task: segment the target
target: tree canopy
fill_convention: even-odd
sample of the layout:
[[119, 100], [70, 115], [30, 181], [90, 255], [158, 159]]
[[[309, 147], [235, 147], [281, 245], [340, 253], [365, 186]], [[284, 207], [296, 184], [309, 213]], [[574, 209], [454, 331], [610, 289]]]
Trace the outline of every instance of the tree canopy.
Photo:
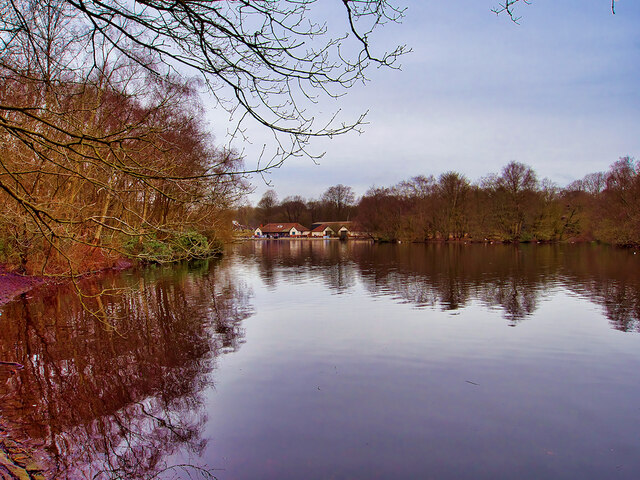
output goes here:
[[[337, 135], [357, 128], [363, 117], [348, 122], [334, 115], [323, 119], [307, 108], [320, 96], [338, 96], [357, 82], [365, 80], [365, 70], [372, 64], [393, 67], [406, 48], [401, 46], [377, 55], [371, 45], [371, 35], [383, 22], [400, 20], [404, 11], [383, 0], [345, 0], [330, 6], [330, 13], [339, 7], [347, 29], [335, 36], [315, 12], [319, 5], [315, 0], [187, 1], [50, 0], [14, 0], [0, 5], [0, 191], [2, 238], [0, 253], [19, 261], [25, 271], [75, 272], [81, 259], [71, 258], [69, 244], [85, 245], [83, 258], [95, 258], [95, 248], [160, 260], [197, 256], [207, 251], [228, 221], [224, 214], [244, 189], [243, 175], [278, 166], [287, 156], [304, 154], [311, 137]], [[216, 146], [201, 119], [203, 113], [198, 94], [205, 88], [232, 117], [231, 134], [243, 137], [247, 123], [256, 121], [274, 135], [275, 156], [246, 169], [238, 153]], [[27, 251], [34, 263], [28, 266]]]
[[[235, 134], [241, 134], [247, 121], [253, 120], [273, 131], [280, 145], [279, 156], [302, 153], [311, 137], [336, 135], [357, 128], [362, 118], [349, 122], [334, 116], [323, 119], [307, 108], [319, 95], [338, 96], [355, 83], [365, 79], [365, 71], [370, 64], [395, 66], [397, 60], [407, 49], [401, 45], [388, 52], [374, 54], [370, 38], [376, 28], [388, 21], [399, 21], [404, 11], [385, 0], [345, 0], [330, 7], [331, 14], [340, 7], [348, 29], [333, 36], [320, 15], [315, 15], [317, 0], [186, 1], [148, 0], [129, 2], [113, 0], [92, 1], [58, 0], [43, 3], [32, 0], [17, 0], [5, 3], [1, 10], [0, 36], [3, 53], [0, 62], [3, 67], [41, 77], [46, 82], [64, 77], [87, 81], [105, 70], [113, 70], [113, 63], [135, 65], [148, 75], [176, 80], [180, 76], [200, 77], [219, 105], [235, 116]], [[126, 78], [129, 90], [133, 82]]]

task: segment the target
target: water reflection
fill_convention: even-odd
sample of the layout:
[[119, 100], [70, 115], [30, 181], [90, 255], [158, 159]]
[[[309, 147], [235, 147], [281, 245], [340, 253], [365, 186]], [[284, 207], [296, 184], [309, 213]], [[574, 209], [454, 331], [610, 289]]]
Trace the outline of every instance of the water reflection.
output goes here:
[[330, 290], [335, 293], [342, 293], [355, 285], [357, 274], [357, 269], [352, 260], [353, 247], [357, 242], [338, 242], [330, 240], [270, 240], [266, 241], [247, 242], [238, 249], [245, 258], [259, 263], [260, 277], [268, 287], [273, 288], [278, 283], [278, 278], [296, 281], [303, 281], [305, 276], [310, 272], [315, 276], [321, 278]]
[[633, 251], [622, 249], [588, 248], [584, 246], [576, 249], [565, 249], [563, 261], [563, 273], [566, 279], [566, 284], [575, 292], [585, 296], [603, 307], [605, 313], [613, 328], [621, 331], [632, 332], [640, 332], [640, 255]]
[[30, 444], [37, 447], [37, 456], [45, 457], [52, 478], [151, 478], [167, 467], [164, 459], [179, 449], [199, 454], [207, 443], [201, 434], [207, 415], [200, 396], [212, 380], [210, 373], [219, 354], [238, 349], [245, 336], [240, 322], [252, 314], [249, 288], [233, 276], [227, 268], [203, 262], [197, 266], [149, 269], [87, 280], [80, 285], [86, 296], [83, 306], [70, 287], [39, 292], [33, 297], [24, 296], [4, 307], [0, 319], [0, 359], [19, 363], [25, 367], [2, 379], [0, 412], [4, 421], [11, 424], [14, 435], [31, 439]]
[[428, 307], [454, 312], [476, 301], [490, 307], [499, 308], [512, 326], [534, 313], [543, 298], [554, 288], [564, 288], [586, 297], [603, 308], [613, 327], [622, 331], [640, 331], [640, 256], [628, 250], [588, 245], [522, 245], [518, 246], [462, 244], [396, 245], [377, 245], [365, 242], [307, 241], [260, 241], [243, 244], [237, 251], [245, 262], [257, 262], [262, 280], [272, 288], [280, 281], [305, 281], [305, 274], [321, 278], [330, 289], [338, 293], [349, 292], [360, 280], [371, 295], [387, 295], [420, 308]]
[[[587, 299], [600, 306], [615, 330], [640, 332], [640, 256], [626, 250], [590, 246], [554, 245], [375, 245], [364, 242], [312, 241], [261, 241], [242, 244], [220, 264], [203, 264], [127, 272], [83, 281], [84, 306], [70, 288], [52, 288], [24, 296], [2, 307], [0, 319], [0, 360], [22, 365], [0, 366], [0, 444], [7, 422], [15, 439], [27, 439], [33, 458], [42, 457], [54, 478], [152, 478], [168, 466], [167, 459], [180, 451], [181, 458], [203, 455], [209, 465], [223, 465], [230, 451], [237, 457], [229, 466], [261, 473], [271, 464], [251, 461], [255, 458], [281, 458], [281, 471], [292, 471], [292, 460], [280, 452], [298, 452], [296, 458], [325, 458], [299, 441], [301, 425], [308, 425], [302, 437], [334, 447], [364, 431], [363, 439], [417, 438], [426, 427], [434, 438], [453, 429], [452, 451], [467, 440], [467, 454], [476, 448], [465, 425], [480, 421], [488, 410], [496, 419], [484, 433], [491, 438], [492, 430], [532, 421], [517, 416], [518, 402], [534, 402], [532, 394], [549, 395], [548, 410], [570, 398], [587, 399], [596, 394], [609, 395], [606, 386], [592, 387], [589, 372], [600, 367], [599, 379], [613, 378], [626, 389], [612, 403], [602, 402], [603, 410], [633, 396], [635, 384], [626, 371], [615, 373], [623, 356], [611, 355], [599, 333], [573, 339], [565, 330], [549, 328], [536, 336], [500, 336], [470, 308], [459, 323], [435, 314], [433, 323], [422, 321], [422, 312], [399, 308], [392, 302], [367, 301], [372, 297], [453, 313], [475, 305], [497, 309], [511, 326], [534, 314], [556, 292]], [[244, 352], [247, 369], [226, 387], [227, 402], [204, 406], [204, 393], [211, 385], [217, 356], [237, 350], [245, 339], [241, 321], [253, 313], [251, 291], [243, 281], [253, 281], [252, 270], [269, 291], [260, 297], [265, 312]], [[353, 452], [336, 447], [338, 458], [364, 465], [367, 451], [352, 445]], [[476, 384], [480, 377], [504, 398], [511, 393], [513, 411], [492, 396]], [[548, 349], [517, 356], [513, 364], [501, 360], [536, 344]], [[382, 447], [371, 458], [393, 453], [385, 466], [394, 465], [396, 452]], [[207, 412], [218, 421], [205, 435]], [[559, 432], [577, 432], [583, 418]], [[207, 435], [220, 435], [213, 447], [206, 448]], [[588, 327], [578, 322], [565, 325], [572, 332]], [[559, 381], [554, 378], [561, 367], [569, 370]], [[593, 361], [580, 349], [597, 351]], [[600, 409], [586, 418], [605, 418]], [[403, 459], [417, 462], [421, 452]], [[562, 424], [548, 418], [549, 428]], [[528, 371], [548, 380], [538, 382]], [[392, 419], [403, 418], [402, 429]], [[363, 292], [361, 300], [348, 297]]]

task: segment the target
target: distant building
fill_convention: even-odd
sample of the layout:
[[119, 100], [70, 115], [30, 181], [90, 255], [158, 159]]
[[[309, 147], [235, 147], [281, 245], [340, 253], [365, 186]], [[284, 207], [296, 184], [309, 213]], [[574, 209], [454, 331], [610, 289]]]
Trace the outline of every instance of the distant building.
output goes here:
[[310, 229], [298, 223], [270, 223], [262, 225], [254, 230], [255, 237], [279, 238], [286, 237], [293, 237], [297, 238], [304, 237], [313, 237], [317, 238], [338, 237], [342, 239], [353, 238], [363, 238], [368, 236], [356, 222], [350, 221], [345, 221], [341, 222], [315, 222]]
[[256, 228], [254, 232], [256, 236], [276, 237], [274, 238], [283, 237], [299, 237], [307, 235], [309, 233], [309, 229], [298, 223], [270, 223]]
[[341, 238], [358, 237], [365, 237], [366, 234], [360, 225], [353, 221], [343, 221], [341, 222], [317, 222], [311, 225], [311, 236], [336, 236]]
[[361, 224], [355, 221], [347, 221], [341, 223], [341, 229], [339, 229], [339, 235], [343, 231], [345, 231], [346, 236], [351, 237], [361, 238], [370, 237], [370, 234], [363, 228]]
[[331, 227], [328, 223], [317, 223], [312, 226], [310, 233], [312, 237], [329, 237], [335, 235], [336, 233]]

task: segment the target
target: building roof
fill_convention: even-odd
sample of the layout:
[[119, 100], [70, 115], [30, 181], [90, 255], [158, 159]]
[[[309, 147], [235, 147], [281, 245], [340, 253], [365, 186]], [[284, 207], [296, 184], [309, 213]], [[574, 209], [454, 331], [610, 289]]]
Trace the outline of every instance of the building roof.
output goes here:
[[340, 227], [345, 226], [348, 228], [352, 223], [353, 225], [354, 221], [320, 221], [312, 223], [311, 228], [313, 229], [321, 225], [328, 225], [332, 227], [336, 226], [340, 226], [337, 228], [342, 228]]
[[334, 231], [333, 227], [332, 229], [329, 223], [321, 223], [311, 230], [311, 232], [322, 232], [326, 229], [328, 228]]
[[269, 223], [259, 227], [262, 233], [287, 233], [293, 228], [301, 232], [308, 231], [308, 228], [298, 223]]

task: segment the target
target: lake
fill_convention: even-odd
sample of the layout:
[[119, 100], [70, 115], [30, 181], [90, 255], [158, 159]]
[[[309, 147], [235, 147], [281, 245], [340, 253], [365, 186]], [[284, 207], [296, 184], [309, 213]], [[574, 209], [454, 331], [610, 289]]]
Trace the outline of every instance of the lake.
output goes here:
[[206, 478], [209, 473], [220, 479], [631, 479], [640, 478], [640, 256], [629, 250], [587, 245], [376, 245], [366, 242], [264, 240], [234, 245], [222, 259], [175, 266], [136, 269], [81, 281], [81, 300], [72, 286], [46, 287], [22, 296], [0, 308], [0, 361], [18, 363], [25, 368], [0, 368], [0, 435], [10, 435], [51, 478]]

